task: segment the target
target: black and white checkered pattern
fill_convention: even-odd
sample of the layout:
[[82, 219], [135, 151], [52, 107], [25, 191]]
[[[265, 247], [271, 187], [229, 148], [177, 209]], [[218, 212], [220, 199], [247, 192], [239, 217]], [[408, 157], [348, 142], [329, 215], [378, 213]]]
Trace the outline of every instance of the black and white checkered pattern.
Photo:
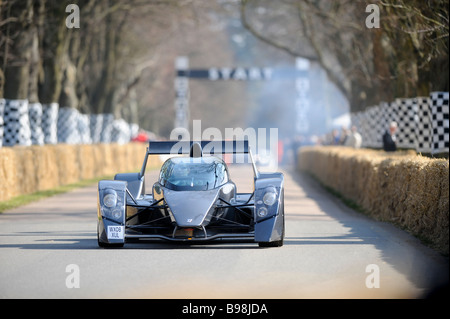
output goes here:
[[425, 153], [428, 154], [432, 153], [432, 134], [431, 111], [428, 97], [418, 97], [414, 99], [417, 106], [417, 115], [416, 130], [417, 146], [416, 150], [421, 153]]
[[44, 135], [44, 144], [57, 144], [58, 140], [57, 131], [58, 113], [59, 109], [59, 103], [51, 103], [42, 105], [43, 109], [42, 118], [42, 128]]
[[63, 107], [59, 109], [58, 120], [58, 129], [57, 133], [58, 137], [58, 143], [73, 144], [79, 144], [81, 139], [78, 128], [78, 119], [79, 113], [76, 109], [68, 107]]
[[382, 126], [382, 129], [380, 133], [381, 137], [389, 128], [390, 123], [394, 121], [398, 123], [398, 104], [395, 102], [381, 102], [380, 105], [381, 110], [382, 114], [380, 126]]
[[383, 146], [382, 141], [382, 136], [384, 133], [385, 128], [384, 127], [383, 115], [383, 111], [381, 106], [372, 106], [368, 111], [369, 120], [368, 118], [370, 131], [369, 132], [370, 137], [369, 137], [370, 146], [374, 148], [379, 148]]
[[382, 136], [386, 130], [389, 122], [390, 122], [396, 113], [394, 112], [395, 104], [382, 102], [378, 105], [369, 107], [364, 111], [354, 113], [351, 117], [352, 125], [356, 126], [362, 138], [362, 147], [378, 148], [382, 148]]
[[129, 123], [130, 129], [130, 139], [132, 139], [136, 137], [137, 137], [137, 136], [139, 132], [139, 125], [136, 123], [131, 123], [130, 125]]
[[370, 113], [373, 112], [372, 107], [368, 107], [362, 115], [361, 120], [361, 130], [364, 141], [364, 145], [367, 147], [373, 147], [373, 134], [372, 130], [373, 126], [372, 121], [370, 117]]
[[362, 146], [365, 147], [370, 147], [367, 143], [369, 134], [368, 126], [369, 128], [368, 121], [368, 117], [366, 113], [362, 111], [360, 112], [355, 112], [352, 120], [352, 124], [356, 126], [362, 138]]
[[121, 119], [115, 119], [112, 124], [113, 128], [112, 129], [111, 142], [114, 143], [124, 144], [130, 142], [131, 138], [131, 135], [130, 126], [125, 120]]
[[0, 146], [58, 144], [56, 143], [77, 144], [106, 143], [127, 143], [134, 137], [138, 135], [139, 127], [137, 124], [129, 124], [123, 120], [115, 120], [113, 114], [92, 114], [94, 115], [81, 114], [77, 109], [65, 107], [60, 108], [58, 103], [45, 104], [35, 103], [29, 103], [28, 100], [12, 100], [0, 99]]
[[364, 111], [355, 113], [351, 116], [352, 124], [356, 126], [362, 138], [362, 146], [364, 147], [377, 148], [382, 147], [382, 135], [384, 131], [383, 116], [383, 110], [381, 106], [373, 106], [369, 107]]
[[432, 152], [433, 154], [445, 152], [449, 152], [449, 92], [432, 92], [429, 99], [431, 110], [432, 134], [433, 134], [432, 145]]
[[103, 114], [91, 114], [90, 117], [90, 127], [91, 139], [92, 143], [96, 143], [94, 144], [100, 143], [102, 129], [103, 127]]
[[396, 133], [397, 139], [396, 143], [398, 148], [411, 149], [416, 149], [417, 147], [416, 129], [418, 120], [418, 108], [415, 99], [396, 99], [397, 109], [397, 114], [398, 132]]
[[77, 126], [80, 137], [80, 143], [83, 144], [91, 144], [92, 142], [90, 128], [90, 116], [86, 114], [83, 114], [79, 113], [78, 116], [78, 126]]
[[27, 146], [31, 145], [31, 134], [29, 118], [28, 113], [28, 100], [10, 100], [6, 99], [5, 102], [3, 114], [4, 125], [3, 140], [3, 146], [11, 146], [20, 145]]
[[369, 147], [378, 148], [382, 147], [382, 142], [381, 138], [383, 134], [389, 128], [389, 123], [393, 121], [397, 122], [398, 128], [396, 138], [398, 148], [414, 149], [418, 152], [435, 154], [449, 152], [449, 92], [432, 92], [429, 97], [423, 97], [399, 99], [389, 103], [383, 102], [378, 106], [372, 106], [363, 111], [352, 113], [351, 116], [352, 125], [356, 125], [363, 139], [363, 147]]
[[398, 106], [396, 102], [394, 101], [395, 102], [391, 102], [387, 103], [387, 107], [385, 115], [385, 122], [386, 128], [388, 128], [389, 124], [394, 121], [397, 122], [399, 121], [398, 114]]
[[6, 103], [5, 99], [0, 99], [0, 148], [1, 148], [3, 144], [3, 140], [4, 124], [3, 116], [5, 104]]
[[103, 143], [111, 143], [113, 126], [114, 116], [113, 114], [103, 114], [103, 123], [102, 130], [100, 138], [100, 142]]
[[30, 124], [31, 134], [31, 140], [33, 145], [43, 145], [44, 143], [44, 134], [42, 130], [42, 105], [39, 103], [30, 103], [28, 111]]

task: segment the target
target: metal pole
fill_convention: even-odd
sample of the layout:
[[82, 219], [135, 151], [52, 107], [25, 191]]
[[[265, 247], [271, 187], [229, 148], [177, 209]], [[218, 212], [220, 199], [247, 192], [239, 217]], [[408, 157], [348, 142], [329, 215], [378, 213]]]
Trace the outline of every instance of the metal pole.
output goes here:
[[[300, 58], [296, 58], [296, 69], [301, 72], [296, 77], [296, 81], [295, 85], [297, 94], [296, 95], [296, 102], [295, 102], [297, 118], [296, 119], [296, 132], [299, 134], [303, 134], [309, 132], [308, 112], [310, 105], [309, 97], [310, 81], [308, 77], [308, 73], [310, 65], [310, 61], [308, 59]], [[306, 76], [304, 75], [306, 72]]]
[[189, 78], [187, 73], [189, 68], [189, 61], [187, 57], [181, 56], [176, 59], [175, 63], [176, 75], [174, 84], [176, 93], [175, 106], [175, 112], [174, 129], [186, 132], [189, 130]]

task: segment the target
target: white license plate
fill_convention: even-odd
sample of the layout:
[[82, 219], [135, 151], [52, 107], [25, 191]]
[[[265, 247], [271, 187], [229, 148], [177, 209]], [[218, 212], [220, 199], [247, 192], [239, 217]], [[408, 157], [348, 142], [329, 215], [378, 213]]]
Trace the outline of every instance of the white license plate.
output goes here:
[[107, 229], [107, 235], [108, 239], [124, 239], [124, 226], [108, 226]]

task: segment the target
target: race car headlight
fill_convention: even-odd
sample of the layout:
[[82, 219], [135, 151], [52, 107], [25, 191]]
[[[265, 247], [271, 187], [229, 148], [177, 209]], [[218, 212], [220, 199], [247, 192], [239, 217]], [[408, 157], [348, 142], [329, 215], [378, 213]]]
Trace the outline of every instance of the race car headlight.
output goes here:
[[117, 194], [115, 191], [111, 190], [103, 197], [103, 202], [106, 207], [111, 208], [116, 206], [117, 202]]
[[116, 219], [121, 219], [122, 215], [122, 209], [120, 208], [114, 208], [111, 212], [111, 216]]
[[263, 201], [265, 205], [270, 206], [274, 204], [276, 202], [277, 198], [277, 193], [275, 188], [273, 187], [269, 187], [263, 197]]
[[262, 206], [263, 207], [258, 208], [257, 213], [258, 217], [262, 218], [266, 216], [267, 216], [268, 212], [267, 208]]

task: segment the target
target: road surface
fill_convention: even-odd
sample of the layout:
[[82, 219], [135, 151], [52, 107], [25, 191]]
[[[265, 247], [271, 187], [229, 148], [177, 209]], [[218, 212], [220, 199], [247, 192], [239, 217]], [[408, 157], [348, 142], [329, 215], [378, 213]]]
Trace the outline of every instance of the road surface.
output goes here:
[[[377, 222], [351, 210], [324, 190], [315, 181], [286, 168], [285, 176], [286, 239], [282, 248], [260, 248], [255, 244], [223, 244], [190, 246], [158, 243], [128, 244], [122, 249], [102, 249], [97, 246], [96, 229], [96, 184], [49, 198], [0, 214], [0, 298], [286, 298], [423, 298], [430, 291], [448, 281], [449, 266], [447, 258], [420, 244], [417, 239], [387, 223]], [[251, 190], [251, 169], [247, 167], [232, 167], [231, 174], [241, 192]], [[154, 171], [147, 179], [147, 189], [156, 175]]]

